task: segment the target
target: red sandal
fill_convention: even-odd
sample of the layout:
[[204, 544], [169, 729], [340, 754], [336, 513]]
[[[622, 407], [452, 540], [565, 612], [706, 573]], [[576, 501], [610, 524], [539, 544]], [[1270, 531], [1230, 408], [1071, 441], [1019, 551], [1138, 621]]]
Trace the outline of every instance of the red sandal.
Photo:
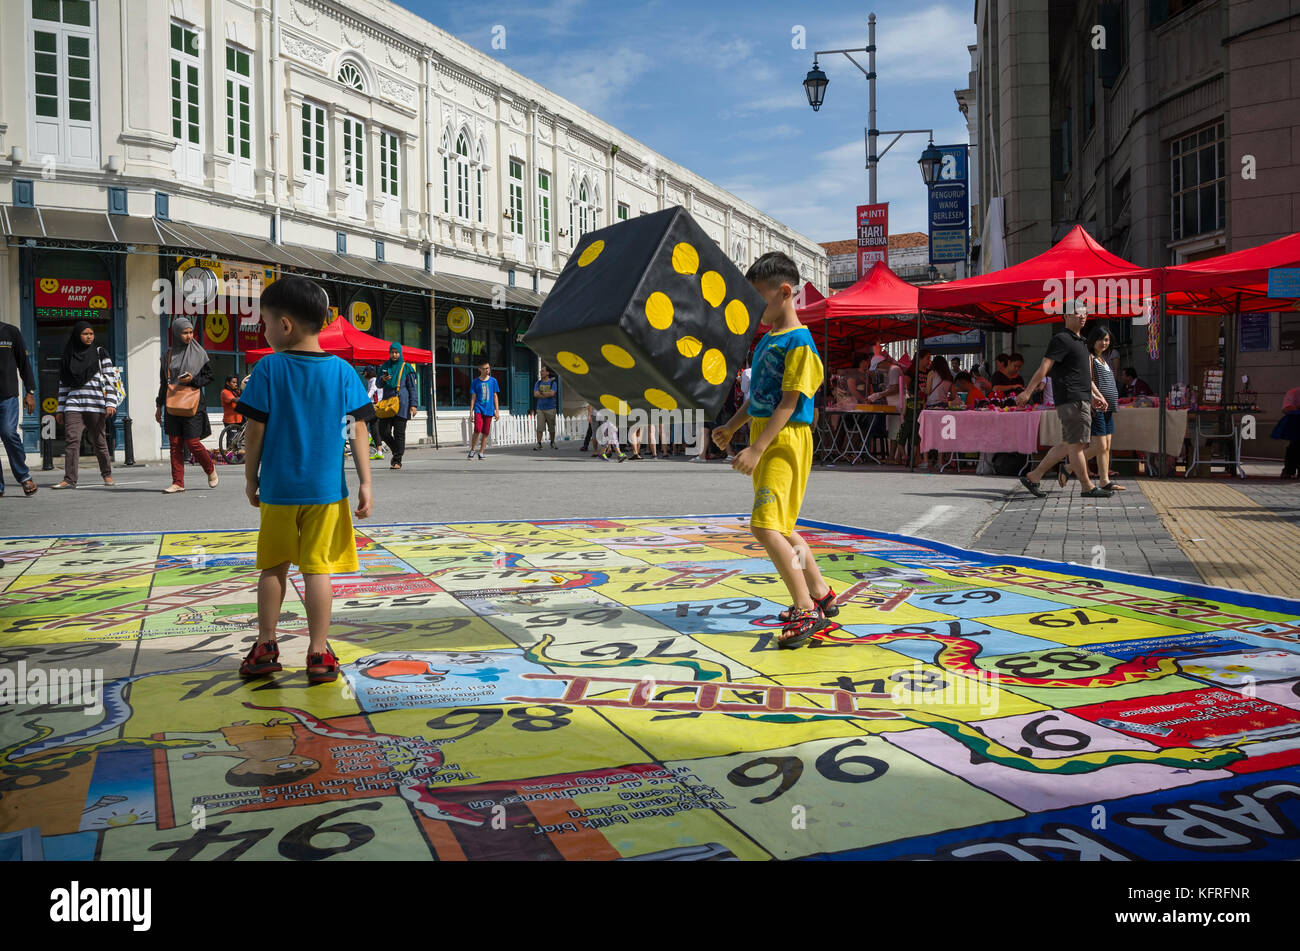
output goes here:
[[310, 684], [330, 683], [335, 681], [339, 674], [339, 663], [336, 655], [327, 643], [324, 652], [307, 654], [307, 678]]
[[[835, 617], [839, 612], [839, 607], [835, 604], [836, 596], [835, 592], [828, 586], [828, 593], [819, 599], [814, 599], [814, 603], [821, 611], [825, 617]], [[777, 616], [782, 623], [789, 621], [796, 608], [792, 605]]]
[[239, 669], [240, 676], [246, 678], [257, 677], [283, 670], [279, 660], [278, 643], [274, 640], [256, 643], [244, 659]]
[[777, 639], [778, 647], [782, 649], [793, 649], [801, 646], [819, 633], [828, 632], [840, 629], [840, 625], [827, 619], [820, 609], [815, 608], [808, 611], [794, 610], [789, 620], [785, 622]]

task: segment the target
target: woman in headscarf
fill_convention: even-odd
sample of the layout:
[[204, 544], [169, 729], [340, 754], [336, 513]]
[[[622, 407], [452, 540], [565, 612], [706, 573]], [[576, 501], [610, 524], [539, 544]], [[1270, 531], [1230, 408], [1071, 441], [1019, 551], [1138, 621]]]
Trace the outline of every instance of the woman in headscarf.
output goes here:
[[114, 366], [107, 352], [95, 344], [95, 331], [87, 321], [79, 321], [74, 325], [65, 346], [60, 366], [57, 422], [65, 426], [65, 476], [55, 489], [77, 488], [81, 440], [83, 432], [88, 435], [98, 461], [104, 485], [115, 485], [112, 475], [112, 458], [106, 441], [106, 426], [115, 413], [118, 400], [116, 386], [112, 376]]
[[[218, 478], [212, 458], [200, 441], [212, 434], [202, 393], [202, 388], [214, 378], [207, 354], [196, 340], [193, 324], [185, 317], [176, 317], [172, 324], [172, 346], [164, 356], [155, 417], [169, 438], [173, 483], [163, 492], [172, 494], [185, 491], [184, 454], [186, 447], [206, 473], [209, 487], [217, 487]], [[193, 415], [177, 415], [166, 409], [169, 386], [199, 390], [197, 408]]]
[[404, 451], [407, 420], [416, 417], [418, 396], [415, 368], [404, 361], [402, 346], [395, 342], [390, 345], [389, 359], [378, 368], [379, 384], [381, 388], [381, 402], [396, 396], [399, 401], [396, 415], [378, 418], [378, 430], [380, 441], [389, 447], [392, 453], [390, 469], [401, 470]]

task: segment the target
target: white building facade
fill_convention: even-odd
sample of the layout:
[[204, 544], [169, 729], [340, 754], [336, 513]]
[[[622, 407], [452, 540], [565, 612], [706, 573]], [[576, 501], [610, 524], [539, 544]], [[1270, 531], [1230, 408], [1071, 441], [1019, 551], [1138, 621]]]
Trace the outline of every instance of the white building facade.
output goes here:
[[[473, 365], [489, 358], [511, 412], [527, 412], [536, 362], [519, 339], [582, 234], [636, 215], [682, 204], [741, 268], [770, 249], [790, 253], [806, 279], [827, 286], [827, 256], [816, 243], [399, 6], [380, 0], [14, 0], [3, 32], [0, 95], [0, 318], [20, 326], [34, 353], [42, 401], [57, 392], [57, 360], [73, 321], [89, 319], [125, 374], [136, 459], [159, 459], [163, 436], [152, 418], [164, 338], [179, 301], [156, 292], [200, 274], [226, 295], [238, 295], [238, 282], [297, 271], [322, 281], [337, 312], [371, 334], [434, 351], [434, 366], [421, 370], [421, 410], [436, 407], [442, 440], [458, 439]], [[207, 391], [209, 410], [219, 411], [220, 378], [246, 373], [245, 352], [261, 344], [258, 327], [223, 295], [197, 315], [218, 379]], [[446, 315], [461, 306], [474, 314], [468, 329], [452, 330]], [[37, 419], [23, 421], [29, 450], [37, 449]]]

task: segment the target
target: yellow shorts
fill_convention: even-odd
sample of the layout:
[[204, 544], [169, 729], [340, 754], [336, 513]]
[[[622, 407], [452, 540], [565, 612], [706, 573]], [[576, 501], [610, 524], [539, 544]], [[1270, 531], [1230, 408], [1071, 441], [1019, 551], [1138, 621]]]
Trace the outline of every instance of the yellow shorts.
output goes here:
[[[794, 531], [806, 489], [813, 456], [811, 427], [802, 423], [787, 423], [764, 453], [753, 473], [754, 497], [751, 526], [778, 530], [785, 536]], [[767, 418], [752, 418], [750, 422], [750, 441], [752, 445], [758, 440], [768, 422]]]
[[359, 566], [348, 498], [330, 504], [291, 505], [261, 504], [256, 567], [263, 570], [288, 562], [298, 565], [303, 574], [341, 574], [359, 571]]

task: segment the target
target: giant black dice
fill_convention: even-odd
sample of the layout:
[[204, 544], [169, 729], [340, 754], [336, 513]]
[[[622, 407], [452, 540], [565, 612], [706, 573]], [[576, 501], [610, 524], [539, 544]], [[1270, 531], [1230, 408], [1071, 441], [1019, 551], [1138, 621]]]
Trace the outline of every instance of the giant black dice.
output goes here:
[[721, 408], [752, 343], [765, 302], [742, 273], [680, 205], [584, 234], [524, 337], [524, 342], [561, 377], [565, 385], [595, 406], [622, 415], [631, 410], [702, 410], [712, 418]]

